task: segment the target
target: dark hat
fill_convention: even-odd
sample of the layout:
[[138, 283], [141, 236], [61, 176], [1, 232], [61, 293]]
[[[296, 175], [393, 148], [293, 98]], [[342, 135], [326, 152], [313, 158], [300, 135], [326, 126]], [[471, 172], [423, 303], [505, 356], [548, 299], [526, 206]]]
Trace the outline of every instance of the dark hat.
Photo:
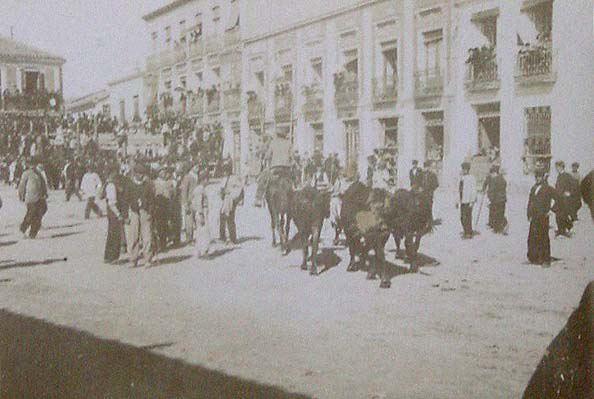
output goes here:
[[495, 165], [492, 165], [490, 169], [490, 173], [499, 173], [500, 169], [499, 166]]
[[560, 161], [562, 160], [555, 162], [555, 164], [556, 166], [565, 167], [565, 165], [564, 161]]
[[579, 162], [573, 162], [571, 166], [574, 167], [578, 167], [580, 166]]
[[461, 166], [463, 170], [469, 170], [471, 166], [469, 162], [463, 162]]
[[418, 160], [413, 160], [412, 163], [413, 165], [417, 165], [418, 164]]
[[133, 169], [134, 173], [141, 174], [147, 174], [147, 168], [142, 164], [139, 163], [135, 164]]

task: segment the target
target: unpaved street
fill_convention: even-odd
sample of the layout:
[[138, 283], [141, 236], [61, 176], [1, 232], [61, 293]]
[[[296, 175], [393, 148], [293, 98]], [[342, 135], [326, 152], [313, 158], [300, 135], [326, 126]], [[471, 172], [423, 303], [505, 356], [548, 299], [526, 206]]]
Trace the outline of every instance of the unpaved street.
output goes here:
[[[409, 274], [391, 250], [386, 256], [395, 265], [391, 290], [380, 290], [378, 281], [366, 281], [364, 272], [347, 273], [348, 251], [331, 246], [331, 232], [327, 222], [321, 258], [326, 270], [317, 278], [300, 271], [301, 252], [296, 250], [284, 258], [277, 249], [271, 248], [267, 211], [246, 205], [238, 212], [239, 247], [226, 247], [218, 243], [212, 259], [198, 262], [189, 246], [160, 255], [158, 267], [131, 269], [129, 264], [114, 266], [102, 264], [106, 219], [82, 221], [84, 202], [63, 202], [63, 192], [54, 192], [38, 240], [23, 240], [17, 230], [25, 208], [17, 200], [13, 189], [0, 188], [4, 206], [0, 211], [0, 309], [42, 319], [210, 369], [320, 398], [519, 398], [550, 340], [555, 336], [577, 304], [588, 281], [594, 279], [592, 239], [592, 225], [584, 208], [572, 239], [552, 240], [552, 255], [560, 259], [547, 269], [524, 264], [527, 227], [525, 216], [526, 194], [512, 193], [507, 211], [511, 224], [510, 236], [496, 236], [485, 228], [486, 209], [478, 229], [483, 233], [472, 240], [459, 240], [460, 226], [452, 197], [438, 191], [435, 215], [444, 221], [421, 245], [425, 265], [419, 274]], [[211, 218], [212, 231], [217, 231], [216, 207], [213, 203]], [[217, 188], [210, 187], [214, 204]]]

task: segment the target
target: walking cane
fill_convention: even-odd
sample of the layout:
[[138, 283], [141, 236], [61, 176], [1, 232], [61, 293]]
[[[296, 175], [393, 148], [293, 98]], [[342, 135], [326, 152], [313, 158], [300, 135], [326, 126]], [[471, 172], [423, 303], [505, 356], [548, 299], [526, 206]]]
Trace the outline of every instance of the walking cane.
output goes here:
[[474, 224], [475, 228], [478, 226], [478, 222], [479, 222], [482, 210], [485, 197], [485, 193], [483, 192], [479, 207], [479, 210], [477, 214], [476, 219]]

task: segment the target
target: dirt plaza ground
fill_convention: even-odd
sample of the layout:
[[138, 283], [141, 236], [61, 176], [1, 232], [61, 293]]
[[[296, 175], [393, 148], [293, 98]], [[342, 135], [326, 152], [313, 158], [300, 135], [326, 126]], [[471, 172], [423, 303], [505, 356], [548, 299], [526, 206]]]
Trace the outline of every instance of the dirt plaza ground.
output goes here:
[[[209, 260], [196, 260], [189, 246], [160, 254], [157, 267], [132, 269], [129, 264], [103, 265], [102, 260], [106, 219], [82, 220], [84, 202], [64, 202], [62, 192], [52, 192], [43, 228], [37, 240], [23, 240], [17, 229], [25, 210], [12, 189], [2, 186], [0, 192], [5, 205], [0, 212], [0, 309], [46, 321], [203, 368], [318, 398], [519, 398], [548, 344], [563, 326], [594, 274], [591, 243], [592, 223], [583, 209], [573, 238], [552, 240], [552, 253], [558, 260], [546, 269], [525, 264], [527, 225], [525, 214], [526, 194], [512, 194], [508, 206], [510, 236], [496, 236], [485, 228], [486, 211], [477, 229], [482, 233], [472, 240], [460, 240], [460, 226], [452, 195], [438, 191], [435, 214], [443, 222], [421, 243], [424, 265], [419, 274], [408, 274], [401, 260], [394, 260], [393, 243], [389, 242], [387, 259], [393, 264], [392, 289], [380, 290], [378, 281], [367, 281], [363, 272], [347, 273], [348, 251], [331, 245], [331, 232], [327, 223], [320, 259], [324, 271], [316, 278], [300, 270], [301, 252], [295, 249], [288, 257], [271, 247], [267, 211], [246, 205], [238, 211], [239, 246], [215, 245], [215, 251]], [[211, 186], [211, 224], [216, 232], [216, 186]]]

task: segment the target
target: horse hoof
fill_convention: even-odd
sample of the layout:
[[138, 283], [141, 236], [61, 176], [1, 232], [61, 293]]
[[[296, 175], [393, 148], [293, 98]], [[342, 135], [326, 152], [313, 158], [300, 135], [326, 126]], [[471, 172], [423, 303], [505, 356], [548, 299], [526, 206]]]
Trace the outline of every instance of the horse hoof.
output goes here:
[[285, 249], [285, 251], [284, 249], [282, 255], [285, 256], [289, 255], [290, 251], [289, 249]]
[[318, 274], [318, 273], [317, 269], [314, 269], [310, 270], [309, 274], [312, 276], [317, 276]]
[[375, 280], [377, 277], [375, 273], [368, 273], [366, 279], [369, 280]]
[[308, 269], [306, 264], [302, 264], [301, 266], [301, 270], [306, 271]]
[[380, 288], [386, 289], [391, 287], [391, 282], [388, 280], [382, 280], [380, 284]]
[[357, 269], [354, 263], [353, 264], [349, 264], [349, 266], [347, 268], [347, 272], [356, 272], [357, 270]]

